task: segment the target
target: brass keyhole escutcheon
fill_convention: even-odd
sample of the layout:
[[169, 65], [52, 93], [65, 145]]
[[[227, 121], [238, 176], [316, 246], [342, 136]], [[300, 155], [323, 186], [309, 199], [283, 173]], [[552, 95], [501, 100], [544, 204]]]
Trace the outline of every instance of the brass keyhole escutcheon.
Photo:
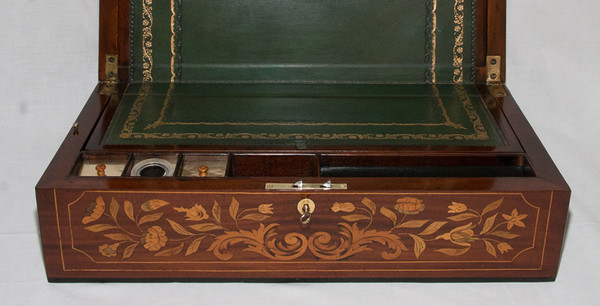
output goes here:
[[301, 223], [305, 225], [309, 223], [311, 223], [310, 222], [312, 218], [312, 214], [315, 210], [316, 207], [315, 202], [307, 198], [304, 199], [300, 201], [299, 201], [297, 206], [298, 210], [301, 215], [300, 220]]

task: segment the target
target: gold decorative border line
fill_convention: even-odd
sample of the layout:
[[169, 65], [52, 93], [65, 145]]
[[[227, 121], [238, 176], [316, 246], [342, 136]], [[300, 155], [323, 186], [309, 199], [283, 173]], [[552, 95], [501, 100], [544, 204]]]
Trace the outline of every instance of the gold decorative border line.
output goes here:
[[438, 3], [437, 0], [426, 0], [426, 9], [427, 9], [425, 33], [426, 37], [425, 50], [425, 63], [426, 67], [425, 76], [425, 83], [434, 84], [437, 82], [436, 73], [437, 49], [437, 7]]
[[176, 61], [176, 34], [175, 27], [176, 17], [175, 0], [171, 0], [170, 6], [171, 14], [170, 24], [171, 34], [170, 42], [171, 60], [170, 64], [171, 76], [170, 82], [172, 83], [176, 81], [176, 73], [175, 69], [176, 69], [175, 65]]
[[[144, 130], [153, 129], [151, 128], [156, 128], [162, 125], [165, 125], [164, 120], [165, 115], [172, 96], [173, 91], [175, 88], [175, 83], [171, 82], [168, 89], [165, 100], [164, 100], [162, 108], [158, 118], [154, 123], [150, 124], [144, 128]], [[175, 75], [173, 75], [174, 79]]]
[[470, 56], [471, 57], [470, 62], [470, 74], [469, 81], [473, 83], [475, 82], [476, 67], [475, 60], [476, 56], [477, 34], [477, 4], [478, 0], [471, 0], [471, 21]]
[[311, 123], [307, 122], [164, 122], [165, 115], [169, 105], [174, 88], [174, 84], [171, 83], [160, 114], [157, 120], [143, 129], [146, 130], [164, 125], [182, 125], [184, 126], [197, 125], [220, 126], [224, 125], [241, 126], [447, 126], [459, 129], [467, 129], [460, 124], [456, 123], [451, 120], [440, 96], [440, 93], [436, 85], [432, 85], [436, 100], [440, 108], [445, 121], [440, 123], [349, 123], [315, 122]]
[[146, 83], [141, 86], [136, 99], [133, 104], [132, 108], [126, 121], [121, 132], [121, 135], [128, 134], [134, 134], [133, 130], [134, 130], [136, 122], [142, 111], [143, 106], [145, 101], [151, 90], [151, 85], [148, 83]]
[[485, 127], [481, 119], [478, 115], [474, 107], [469, 98], [464, 86], [460, 85], [455, 87], [456, 91], [458, 92], [461, 99], [463, 103], [463, 106], [471, 122], [472, 122], [475, 134], [471, 135], [472, 139], [485, 140], [489, 139], [489, 135], [488, 135]]
[[152, 30], [153, 24], [152, 0], [143, 0], [142, 13], [142, 30], [143, 34], [142, 39], [142, 52], [143, 82], [152, 82], [153, 80], [152, 72], [153, 66], [153, 52], [152, 48], [153, 38]]
[[453, 73], [453, 79], [454, 83], [463, 83], [464, 77], [463, 61], [464, 55], [463, 56], [464, 48], [464, 19], [465, 15], [464, 10], [464, 0], [455, 0], [454, 9], [454, 36], [453, 59], [454, 72]]
[[461, 125], [453, 122], [431, 123], [351, 123], [345, 122], [341, 123], [327, 122], [317, 122], [313, 123], [309, 122], [301, 122], [297, 123], [293, 122], [224, 122], [158, 122], [161, 124], [156, 124], [156, 122], [144, 129], [154, 128], [163, 125], [182, 125], [186, 126], [195, 125], [222, 126], [220, 125], [245, 126], [448, 126], [460, 129], [466, 129]]
[[171, 0], [170, 3], [171, 16], [170, 21], [171, 38], [170, 39], [170, 50], [171, 54], [170, 69], [171, 75], [169, 88], [158, 119], [152, 124], [148, 125], [145, 129], [155, 128], [161, 125], [163, 120], [175, 86], [175, 82], [178, 81], [178, 74], [176, 65], [177, 61], [177, 55], [178, 51], [176, 50], [178, 46], [177, 43], [177, 35], [180, 29], [175, 27], [180, 27], [176, 24], [178, 21], [178, 8], [182, 5], [179, 1], [176, 7], [176, 2], [181, 0]]
[[435, 68], [436, 70], [437, 53], [436, 55], [437, 49], [437, 0], [433, 0], [432, 17], [432, 28], [431, 32], [432, 38], [431, 40], [432, 44], [432, 56], [431, 73], [432, 83], [436, 83], [436, 75]]
[[274, 140], [272, 139], [287, 140], [485, 140], [490, 139], [487, 137], [483, 138], [476, 134], [428, 134], [424, 133], [420, 134], [404, 134], [400, 133], [394, 134], [357, 134], [353, 133], [335, 134], [324, 134], [314, 133], [310, 134], [304, 133], [190, 133], [158, 133], [143, 133], [121, 134], [121, 138], [148, 139], [208, 139], [212, 140], [231, 139]]
[[[406, 271], [420, 271], [424, 272], [429, 271], [539, 271], [543, 268], [550, 217], [552, 208], [554, 191], [551, 191], [548, 210], [548, 216], [543, 243], [541, 261], [539, 267], [535, 268], [500, 268], [498, 269], [474, 268], [422, 269], [368, 269], [370, 270], [359, 269], [362, 271], [391, 271], [395, 272]], [[54, 189], [54, 203], [56, 216], [58, 235], [58, 240], [63, 271], [67, 272], [74, 271], [143, 271], [147, 272], [156, 271], [177, 271], [181, 272], [190, 271], [197, 272], [201, 271], [206, 272], [256, 272], [264, 270], [203, 270], [173, 269], [159, 269], [155, 270], [147, 269], [67, 269], [65, 263], [65, 258], [63, 250], [62, 232], [60, 226], [57, 195], [56, 189]], [[512, 262], [521, 254], [527, 251], [535, 248], [537, 237], [538, 223], [540, 215], [540, 207], [531, 204], [522, 193], [342, 193], [339, 195], [519, 195], [527, 205], [531, 206], [537, 210], [534, 230], [533, 245], [518, 253], [511, 261]], [[97, 262], [89, 255], [74, 246], [71, 218], [71, 206], [77, 203], [87, 193], [97, 193], [106, 192], [106, 190], [89, 190], [83, 192], [78, 198], [67, 205], [67, 209], [71, 244], [71, 249], [83, 253], [95, 263], [113, 263], [111, 262]], [[161, 192], [149, 191], [138, 193], [157, 194], [182, 193], [183, 194], [218, 194], [237, 195], [260, 194], [271, 194], [258, 192], [254, 193], [244, 192], [232, 192], [228, 193], [216, 192]], [[488, 262], [495, 263], [504, 262], [502, 261], [406, 261], [393, 262], [387, 261], [383, 264], [390, 264], [401, 263], [405, 264], [418, 263], [466, 263], [479, 262], [484, 263]], [[265, 263], [272, 264], [290, 264], [286, 262], [272, 261], [265, 262], [253, 261], [248, 263], [259, 264]], [[321, 270], [309, 270], [312, 271], [358, 271], [353, 269], [343, 269]], [[299, 271], [310, 271], [308, 270], [300, 270], [287, 269], [283, 270], [265, 270], [263, 272], [276, 271], [286, 271], [290, 272]], [[346, 262], [340, 261], [335, 263], [361, 264], [365, 262]], [[110, 191], [114, 193], [131, 193], [131, 191]], [[177, 263], [187, 263], [185, 262], [157, 262], [162, 264]], [[220, 263], [225, 262], [202, 262], [203, 264]], [[295, 193], [284, 192], [280, 194], [297, 194]], [[305, 262], [308, 264], [314, 264], [320, 262]], [[154, 264], [154, 262], [139, 262], [141, 263]], [[373, 264], [383, 263], [381, 262], [367, 262]], [[233, 262], [233, 264], [239, 264], [245, 262]], [[293, 262], [294, 265], [303, 262]]]
[[[398, 133], [394, 134], [357, 134], [353, 133], [337, 134], [325, 134], [315, 133], [311, 134], [301, 133], [227, 133], [169, 133], [165, 132], [143, 133], [133, 132], [134, 128], [144, 103], [149, 93], [149, 88], [143, 85], [135, 101], [129, 116], [124, 125], [119, 137], [123, 139], [223, 139], [244, 139], [267, 140], [271, 139], [294, 140], [458, 140], [489, 140], [489, 136], [485, 127], [473, 105], [464, 86], [456, 86], [455, 89], [463, 103], [463, 108], [473, 124], [474, 134], [433, 134], [429, 133], [415, 134]], [[412, 124], [390, 123], [385, 124], [371, 123], [358, 124], [340, 123], [295, 123], [290, 125], [336, 125], [377, 126], [428, 125], [426, 124]], [[167, 94], [159, 119], [145, 128], [145, 130], [167, 124], [183, 124], [181, 123], [167, 123], [163, 122], [165, 114], [174, 84], [172, 83]], [[460, 129], [466, 128], [451, 121], [440, 97], [436, 86], [434, 84], [433, 88], [446, 121], [438, 124], [429, 125], [448, 126]], [[229, 122], [207, 123], [202, 122], [192, 124], [215, 125], [289, 125], [285, 123], [241, 123]]]
[[404, 134], [400, 133], [396, 134], [357, 134], [353, 133], [335, 134], [321, 134], [315, 133], [311, 134], [303, 133], [207, 133], [159, 133], [143, 133], [121, 134], [121, 138], [150, 139], [209, 139], [213, 140], [226, 139], [237, 139], [268, 140], [278, 139], [283, 140], [459, 140], [486, 140], [490, 138], [482, 138], [476, 134], [469, 135], [459, 134]]
[[442, 112], [442, 114], [445, 120], [446, 121], [440, 125], [444, 125], [452, 127], [453, 127], [457, 129], [466, 129], [465, 127], [460, 124], [456, 123], [453, 122], [450, 118], [448, 114], [447, 110], [444, 105], [439, 90], [435, 84], [432, 87], [435, 97]]

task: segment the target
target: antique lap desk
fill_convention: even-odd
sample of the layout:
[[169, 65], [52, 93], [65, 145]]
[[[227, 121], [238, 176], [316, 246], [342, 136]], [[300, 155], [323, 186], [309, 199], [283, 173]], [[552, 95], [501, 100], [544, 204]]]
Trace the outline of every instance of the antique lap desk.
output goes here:
[[554, 280], [558, 270], [570, 190], [505, 86], [505, 27], [506, 5], [504, 0], [123, 0], [100, 0], [99, 84], [36, 188], [41, 234], [47, 274], [49, 281], [108, 280], [409, 280], [413, 279]]

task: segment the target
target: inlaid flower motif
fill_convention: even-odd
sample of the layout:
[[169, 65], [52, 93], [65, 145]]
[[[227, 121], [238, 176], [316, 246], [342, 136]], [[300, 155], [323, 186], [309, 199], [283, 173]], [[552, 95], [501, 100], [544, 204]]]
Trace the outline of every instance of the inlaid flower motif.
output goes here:
[[346, 212], [352, 212], [355, 210], [355, 206], [351, 203], [345, 202], [347, 203], [337, 203], [337, 202], [333, 204], [332, 209], [333, 212], [341, 212], [339, 211]]
[[452, 233], [451, 236], [451, 241], [456, 244], [458, 245], [465, 246], [470, 246], [471, 243], [474, 242], [473, 235], [474, 237], [474, 231], [469, 229], [468, 230], [464, 230]]
[[436, 237], [436, 240], [441, 239], [447, 240], [457, 245], [468, 247], [472, 245], [470, 244], [475, 241], [473, 237], [475, 232], [471, 229], [475, 227], [471, 223], [467, 224], [467, 225], [455, 228], [449, 232], [442, 235]]
[[517, 225], [516, 226], [525, 228], [525, 225], [521, 220], [525, 219], [528, 216], [525, 214], [519, 215], [517, 209], [514, 209], [511, 213], [511, 215], [502, 214], [503, 219], [504, 218], [507, 222], [507, 227], [509, 231], [513, 226]]
[[178, 212], [185, 212], [186, 214], [185, 216], [187, 221], [201, 221], [209, 218], [209, 217], [206, 211], [202, 206], [203, 205], [196, 204], [191, 208], [185, 208], [181, 207], [177, 208], [178, 207], [172, 208]]
[[162, 200], [154, 199], [145, 202], [141, 205], [141, 209], [144, 211], [153, 211], [158, 209], [169, 204], [170, 203]]
[[90, 205], [84, 214], [82, 221], [83, 224], [87, 224], [97, 220], [101, 217], [105, 210], [105, 203], [102, 198], [103, 197], [99, 197], [95, 200], [96, 201], [90, 204]]
[[418, 199], [416, 198], [407, 197], [403, 198], [397, 199], [396, 204], [394, 208], [400, 213], [403, 214], [411, 215], [415, 215], [424, 210], [425, 205], [423, 204], [423, 200]]
[[116, 243], [111, 245], [105, 244], [101, 245], [98, 249], [101, 254], [106, 257], [115, 257], [117, 254], [117, 249], [120, 244], [121, 243]]
[[467, 206], [464, 204], [456, 202], [452, 202], [452, 205], [448, 206], [449, 210], [448, 213], [461, 213], [466, 211], [467, 210]]
[[511, 250], [513, 250], [513, 249], [508, 243], [502, 242], [498, 244], [498, 248], [502, 255], [503, 254]]
[[258, 211], [263, 214], [273, 214], [273, 209], [272, 205], [274, 204], [263, 204], [258, 207]]
[[141, 242], [145, 248], [151, 251], [156, 251], [160, 249], [165, 246], [168, 240], [167, 236], [163, 229], [159, 226], [152, 226], [142, 235]]

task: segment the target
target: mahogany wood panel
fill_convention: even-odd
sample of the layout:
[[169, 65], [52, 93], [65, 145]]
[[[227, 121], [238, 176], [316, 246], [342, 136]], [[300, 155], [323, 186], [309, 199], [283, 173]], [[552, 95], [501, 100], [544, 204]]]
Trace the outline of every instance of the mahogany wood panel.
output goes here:
[[506, 4], [506, 0], [488, 0], [487, 3], [488, 16], [487, 25], [487, 49], [486, 51], [488, 55], [498, 55], [502, 57], [501, 68], [501, 82], [504, 83], [506, 78]]
[[476, 43], [475, 64], [476, 70], [475, 79], [477, 83], [485, 83], [485, 73], [487, 50], [487, 20], [488, 18], [487, 1], [477, 1], [476, 6]]
[[562, 188], [568, 189], [568, 186], [564, 179], [543, 145], [535, 133], [532, 127], [520, 109], [508, 88], [504, 87], [508, 94], [506, 97], [500, 99], [503, 106], [503, 112], [510, 118], [510, 122], [525, 151], [527, 152], [530, 161], [536, 172], [537, 176]]
[[[129, 65], [130, 55], [129, 57], [130, 49], [130, 0], [119, 0], [118, 7], [118, 45], [119, 65], [122, 67], [128, 67]], [[126, 82], [128, 79], [129, 69], [120, 69], [119, 75], [121, 82]]]
[[99, 42], [98, 75], [101, 82], [105, 81], [105, 56], [109, 54], [115, 54], [119, 56], [119, 77], [121, 82], [127, 82], [129, 71], [127, 67], [129, 64], [130, 30], [130, 0], [100, 0], [99, 13]]
[[99, 80], [104, 81], [105, 79], [105, 55], [110, 54], [118, 54], [119, 43], [118, 40], [118, 27], [119, 25], [117, 21], [119, 8], [118, 5], [118, 0], [101, 0], [99, 10], [99, 55], [98, 68]]

